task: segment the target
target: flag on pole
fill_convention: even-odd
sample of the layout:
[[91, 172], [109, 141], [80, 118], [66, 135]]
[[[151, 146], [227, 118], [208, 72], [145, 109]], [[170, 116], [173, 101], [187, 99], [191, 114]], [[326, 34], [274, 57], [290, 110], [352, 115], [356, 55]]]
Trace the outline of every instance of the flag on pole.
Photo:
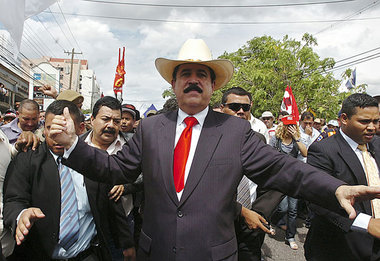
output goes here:
[[345, 85], [346, 85], [347, 89], [350, 90], [356, 87], [356, 67], [352, 72], [350, 77], [347, 81]]
[[10, 34], [12, 38], [16, 45], [15, 55], [16, 57], [20, 49], [21, 41], [23, 32], [24, 22], [26, 20], [32, 16], [38, 14], [44, 10], [57, 1], [58, 0], [0, 0], [0, 22]]
[[290, 86], [287, 86], [285, 91], [281, 106], [281, 111], [285, 111], [289, 113], [289, 115], [293, 115], [298, 122], [299, 120], [299, 113], [295, 98], [292, 92], [292, 90]]
[[120, 59], [120, 47], [119, 49], [119, 53], [118, 64], [116, 68], [116, 70], [114, 82], [114, 86], [113, 88], [115, 95], [119, 92], [122, 93], [122, 87], [124, 83], [124, 77], [125, 73], [126, 73], [124, 69], [125, 63], [124, 59], [125, 53], [125, 47], [123, 47], [123, 52], [122, 59]]

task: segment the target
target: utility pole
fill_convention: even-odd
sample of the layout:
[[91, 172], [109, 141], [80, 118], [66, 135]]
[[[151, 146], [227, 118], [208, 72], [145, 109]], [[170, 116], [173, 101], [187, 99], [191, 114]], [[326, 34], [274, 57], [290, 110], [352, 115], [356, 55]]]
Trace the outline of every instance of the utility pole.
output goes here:
[[[69, 56], [71, 52], [71, 64], [70, 75], [69, 89], [71, 90], [72, 84], [73, 66], [74, 54], [82, 54], [82, 52], [78, 53], [75, 53], [74, 49], [74, 47], [70, 53], [69, 51], [64, 51], [65, 54], [66, 52]], [[80, 67], [80, 64], [79, 65]]]

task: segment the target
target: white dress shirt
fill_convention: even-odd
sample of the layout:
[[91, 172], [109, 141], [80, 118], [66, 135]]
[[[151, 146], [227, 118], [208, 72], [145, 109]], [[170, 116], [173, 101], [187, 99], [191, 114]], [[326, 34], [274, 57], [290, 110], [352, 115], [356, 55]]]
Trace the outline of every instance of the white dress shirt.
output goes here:
[[[53, 253], [52, 258], [56, 259], [67, 258], [71, 258], [77, 256], [81, 252], [87, 249], [90, 245], [92, 239], [97, 233], [90, 206], [84, 181], [84, 176], [70, 168], [69, 169], [72, 179], [74, 186], [78, 206], [79, 220], [79, 238], [70, 248], [66, 250], [58, 244], [55, 248]], [[54, 158], [56, 163], [58, 156], [50, 151]]]
[[[174, 149], [183, 131], [186, 127], [186, 125], [183, 120], [187, 117], [191, 117], [191, 116], [196, 118], [198, 122], [198, 124], [194, 125], [192, 129], [191, 143], [188, 158], [186, 163], [184, 181], [185, 186], [186, 188], [186, 183], [193, 159], [203, 125], [209, 109], [208, 106], [205, 109], [198, 113], [194, 115], [189, 115], [180, 109], [178, 110], [178, 114], [176, 127], [175, 142]], [[183, 192], [183, 190], [177, 193], [178, 200], [180, 200]]]

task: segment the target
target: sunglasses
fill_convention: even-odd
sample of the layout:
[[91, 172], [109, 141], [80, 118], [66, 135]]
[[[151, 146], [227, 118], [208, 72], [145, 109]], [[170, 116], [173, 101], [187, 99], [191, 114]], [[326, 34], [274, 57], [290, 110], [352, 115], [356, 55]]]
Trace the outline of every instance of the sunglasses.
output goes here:
[[262, 120], [271, 120], [273, 118], [271, 117], [263, 117]]
[[242, 108], [245, 112], [249, 111], [251, 106], [250, 105], [250, 104], [233, 103], [228, 103], [230, 104], [223, 104], [227, 106], [232, 110], [236, 112], [237, 112]]

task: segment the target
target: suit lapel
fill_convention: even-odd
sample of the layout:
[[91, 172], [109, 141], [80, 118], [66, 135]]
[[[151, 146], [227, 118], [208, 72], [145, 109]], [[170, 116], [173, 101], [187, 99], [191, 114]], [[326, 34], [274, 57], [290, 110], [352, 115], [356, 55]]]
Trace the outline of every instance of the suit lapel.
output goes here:
[[44, 188], [45, 194], [46, 192], [46, 197], [50, 198], [54, 198], [55, 204], [48, 206], [54, 214], [56, 218], [50, 219], [54, 221], [54, 228], [59, 228], [59, 224], [61, 208], [61, 192], [60, 179], [58, 170], [58, 166], [49, 150], [46, 145], [46, 143], [44, 143], [40, 146], [44, 146], [46, 153], [46, 158], [43, 162], [40, 173], [44, 176], [45, 184], [49, 184], [49, 188]]
[[[340, 147], [340, 153], [343, 159], [349, 167], [349, 168], [358, 181], [358, 185], [367, 185], [366, 175], [360, 162], [357, 156], [347, 142], [340, 133], [339, 130], [336, 135], [337, 135], [338, 143]], [[368, 201], [362, 201], [361, 203], [367, 214], [371, 215], [372, 211], [371, 210], [370, 201], [366, 200]]]
[[199, 138], [197, 146], [192, 163], [182, 196], [180, 202], [180, 206], [184, 203], [191, 194], [197, 185], [204, 174], [209, 162], [210, 161], [219, 142], [223, 134], [217, 129], [218, 124], [213, 111], [209, 109], [208, 115], [207, 115]]
[[[374, 156], [376, 163], [379, 170], [380, 172], [380, 152], [379, 147], [376, 147], [376, 145], [374, 143], [375, 140], [373, 139], [369, 144], [369, 150], [373, 158]], [[379, 145], [380, 142], [376, 143]]]
[[340, 133], [339, 130], [336, 135], [337, 135], [338, 143], [340, 147], [340, 153], [343, 159], [349, 167], [356, 178], [359, 184], [363, 185], [367, 185], [367, 182], [365, 173], [359, 160], [355, 153]]
[[178, 112], [176, 111], [166, 115], [161, 121], [161, 125], [158, 131], [158, 141], [159, 157], [161, 165], [161, 171], [166, 190], [169, 196], [175, 205], [178, 205], [178, 198], [175, 190], [173, 176], [173, 167], [174, 147], [176, 131], [176, 124]]

